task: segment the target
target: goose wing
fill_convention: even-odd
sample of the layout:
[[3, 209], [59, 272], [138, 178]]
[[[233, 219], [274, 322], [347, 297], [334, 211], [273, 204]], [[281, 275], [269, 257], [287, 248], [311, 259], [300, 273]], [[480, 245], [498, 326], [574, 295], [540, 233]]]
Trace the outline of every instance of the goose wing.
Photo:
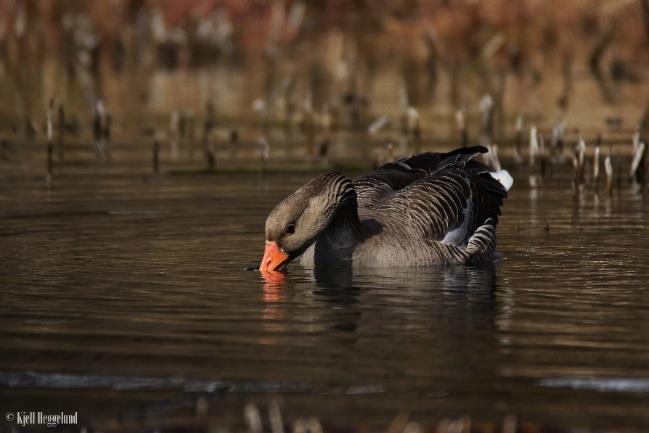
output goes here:
[[425, 172], [411, 167], [404, 163], [397, 161], [382, 166], [370, 173], [357, 177], [352, 181], [357, 194], [359, 208], [374, 209], [382, 205], [386, 197], [397, 191], [406, 187], [413, 182], [426, 176]]
[[352, 181], [358, 196], [359, 207], [373, 209], [383, 205], [385, 199], [393, 193], [402, 189], [414, 182], [430, 175], [450, 163], [471, 159], [478, 154], [487, 152], [487, 148], [480, 146], [462, 148], [446, 153], [437, 153], [429, 152], [412, 155], [378, 167], [375, 171], [357, 177]]
[[466, 245], [472, 234], [489, 219], [496, 225], [503, 200], [507, 194], [505, 188], [491, 176], [487, 167], [471, 158], [487, 149], [477, 147], [462, 149], [446, 154], [424, 154], [411, 157], [408, 166], [425, 174], [401, 188], [383, 196], [380, 204], [375, 205], [370, 211], [385, 227], [402, 238], [420, 238], [444, 242], [456, 245]]

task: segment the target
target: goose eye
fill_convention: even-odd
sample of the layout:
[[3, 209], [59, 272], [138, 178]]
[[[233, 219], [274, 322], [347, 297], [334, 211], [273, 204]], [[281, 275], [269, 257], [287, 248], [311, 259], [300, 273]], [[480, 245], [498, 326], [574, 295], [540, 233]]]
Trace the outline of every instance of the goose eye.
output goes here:
[[291, 235], [295, 233], [295, 225], [291, 223], [292, 224], [289, 224], [285, 227], [284, 232], [287, 235]]

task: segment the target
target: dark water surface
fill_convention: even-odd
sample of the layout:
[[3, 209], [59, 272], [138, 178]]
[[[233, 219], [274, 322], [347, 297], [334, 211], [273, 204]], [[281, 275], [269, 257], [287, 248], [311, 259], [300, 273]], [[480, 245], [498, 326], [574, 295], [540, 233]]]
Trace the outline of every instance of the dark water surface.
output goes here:
[[[0, 316], [0, 406], [5, 410], [77, 410], [84, 423], [104, 430], [164, 426], [239, 425], [244, 404], [280, 398], [286, 418], [313, 415], [340, 425], [371, 423], [384, 426], [402, 410], [425, 422], [466, 414], [478, 419], [501, 419], [507, 413], [549, 425], [602, 427], [621, 426], [649, 427], [649, 209], [647, 197], [624, 184], [620, 193], [596, 195], [590, 187], [575, 193], [567, 174], [544, 182], [543, 188], [530, 188], [527, 174], [519, 173], [498, 229], [501, 258], [496, 264], [474, 267], [367, 271], [346, 282], [334, 275], [315, 276], [294, 264], [282, 286], [265, 282], [258, 272], [245, 272], [244, 267], [256, 265], [263, 250], [263, 227], [266, 214], [278, 200], [308, 179], [312, 174], [272, 174], [166, 175], [156, 179], [110, 171], [94, 174], [61, 174], [48, 189], [42, 178], [18, 174], [6, 175], [0, 187]], [[195, 417], [207, 406], [207, 421]]]

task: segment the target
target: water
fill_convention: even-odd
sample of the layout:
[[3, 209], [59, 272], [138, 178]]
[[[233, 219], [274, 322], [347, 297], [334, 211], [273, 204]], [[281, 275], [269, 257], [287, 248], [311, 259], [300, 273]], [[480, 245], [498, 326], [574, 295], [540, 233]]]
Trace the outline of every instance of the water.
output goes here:
[[216, 426], [241, 426], [243, 405], [280, 399], [286, 420], [314, 415], [331, 425], [375, 425], [384, 427], [401, 411], [424, 423], [466, 414], [477, 420], [501, 420], [506, 413], [545, 425], [568, 427], [649, 427], [649, 293], [647, 283], [649, 212], [646, 196], [624, 184], [612, 197], [588, 187], [575, 192], [568, 173], [557, 173], [540, 188], [530, 188], [527, 173], [518, 172], [498, 229], [501, 260], [485, 266], [370, 271], [354, 275], [351, 281], [336, 275], [314, 275], [293, 264], [283, 285], [264, 281], [260, 274], [243, 270], [258, 263], [262, 254], [264, 217], [274, 204], [314, 174], [261, 173], [144, 176], [96, 164], [87, 169], [56, 175], [49, 189], [41, 177], [17, 171], [4, 175], [0, 188], [0, 316], [0, 406], [6, 410], [77, 410], [82, 423], [98, 429], [145, 429], [173, 426], [204, 431]]

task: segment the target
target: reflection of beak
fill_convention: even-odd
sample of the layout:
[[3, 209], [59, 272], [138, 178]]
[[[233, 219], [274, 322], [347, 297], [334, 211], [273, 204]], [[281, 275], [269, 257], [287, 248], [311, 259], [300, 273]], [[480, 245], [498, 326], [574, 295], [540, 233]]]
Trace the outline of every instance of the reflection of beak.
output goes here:
[[263, 289], [264, 287], [264, 302], [270, 302], [279, 301], [280, 295], [286, 281], [286, 274], [282, 272], [270, 271], [263, 271], [259, 271], [264, 281]]
[[289, 255], [282, 250], [276, 242], [272, 241], [266, 241], [266, 246], [259, 270], [265, 272], [271, 272], [276, 271], [281, 272], [290, 259]]

